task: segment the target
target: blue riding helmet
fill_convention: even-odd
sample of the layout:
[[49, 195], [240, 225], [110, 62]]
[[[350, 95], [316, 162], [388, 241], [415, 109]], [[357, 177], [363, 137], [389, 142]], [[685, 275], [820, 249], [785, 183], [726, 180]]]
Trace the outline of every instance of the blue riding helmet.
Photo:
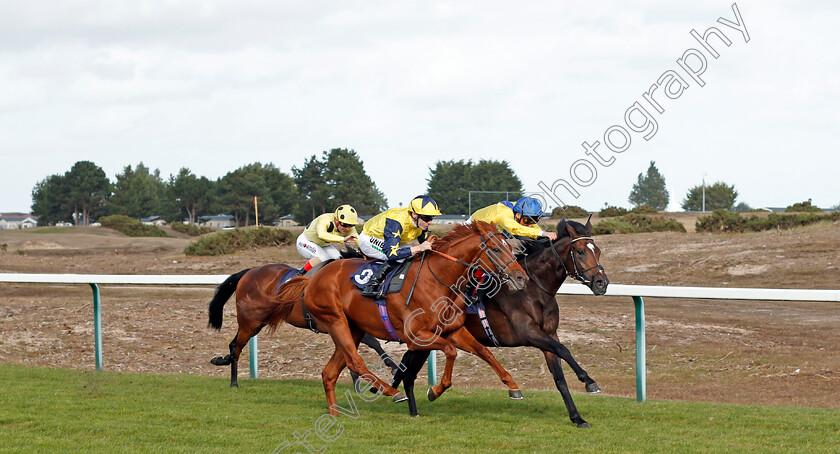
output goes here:
[[522, 215], [537, 219], [544, 214], [541, 203], [536, 199], [532, 197], [522, 197], [514, 204], [513, 211]]

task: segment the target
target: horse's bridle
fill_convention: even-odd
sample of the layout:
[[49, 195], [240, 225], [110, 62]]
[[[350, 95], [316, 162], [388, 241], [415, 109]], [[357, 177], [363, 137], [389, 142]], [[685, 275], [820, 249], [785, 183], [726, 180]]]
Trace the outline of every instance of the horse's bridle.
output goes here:
[[[502, 279], [511, 279], [510, 275], [504, 271], [511, 263], [516, 261], [515, 255], [510, 253], [511, 259], [504, 263], [488, 250], [488, 242], [498, 235], [503, 237], [502, 240], [503, 244], [507, 244], [504, 240], [506, 237], [501, 232], [492, 233], [485, 239], [483, 232], [480, 236], [482, 240], [479, 246], [480, 252], [472, 264], [466, 262], [439, 251], [431, 249], [429, 251], [440, 255], [452, 261], [459, 263], [469, 269], [480, 269], [488, 274], [495, 275]], [[489, 272], [479, 265], [480, 259], [482, 253], [486, 253], [495, 269], [495, 273]], [[430, 274], [441, 284], [449, 288], [457, 293], [456, 289], [440, 280], [429, 265]]]
[[[604, 271], [604, 267], [596, 260], [597, 265], [594, 266], [581, 271], [578, 263], [575, 257], [574, 251], [572, 244], [577, 241], [584, 240], [590, 240], [594, 242], [593, 237], [580, 237], [570, 240], [569, 247], [569, 254], [572, 261], [575, 274], [570, 273], [561, 256], [556, 250], [552, 241], [549, 241], [549, 247], [560, 263], [566, 273], [566, 275], [586, 285], [590, 285], [592, 281], [585, 278], [585, 273], [596, 268], [600, 271]], [[527, 260], [528, 256], [525, 256], [525, 262], [526, 272], [533, 281], [540, 289], [549, 294], [553, 293], [544, 288], [527, 270]]]

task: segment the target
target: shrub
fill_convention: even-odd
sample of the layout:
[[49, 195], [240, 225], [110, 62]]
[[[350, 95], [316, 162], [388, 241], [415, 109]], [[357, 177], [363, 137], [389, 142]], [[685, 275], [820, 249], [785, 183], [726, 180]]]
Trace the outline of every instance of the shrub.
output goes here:
[[818, 207], [812, 205], [810, 199], [807, 201], [796, 203], [790, 206], [786, 207], [785, 212], [802, 212], [821, 213], [824, 211]]
[[620, 207], [608, 206], [600, 211], [598, 214], [599, 217], [614, 217], [626, 215], [628, 212], [628, 210]]
[[205, 226], [199, 226], [192, 224], [185, 224], [181, 222], [175, 222], [171, 224], [172, 229], [177, 232], [186, 234], [192, 236], [199, 236], [208, 233], [214, 232], [217, 230], [211, 227]]
[[747, 232], [759, 232], [774, 229], [783, 230], [812, 224], [823, 221], [840, 222], [840, 213], [835, 212], [828, 214], [807, 213], [785, 214], [771, 213], [766, 218], [753, 215], [742, 217], [737, 214], [723, 210], [718, 210], [707, 216], [699, 217], [695, 224], [697, 232], [721, 233], [726, 232], [738, 233]]
[[658, 213], [658, 210], [648, 205], [639, 205], [630, 210], [630, 213], [645, 214], [654, 214]]
[[233, 230], [221, 232], [213, 235], [203, 237], [189, 244], [184, 251], [186, 255], [211, 256], [228, 254], [247, 249], [256, 249], [262, 247], [274, 247], [289, 244], [293, 237], [291, 232], [287, 230], [265, 227], [258, 227], [245, 230]]
[[595, 225], [593, 229], [593, 234], [634, 233], [651, 232], [672, 231], [686, 233], [685, 227], [679, 222], [674, 219], [660, 216], [652, 216], [630, 212], [628, 215], [602, 221]]
[[5, 252], [7, 251], [8, 246], [5, 242], [4, 244], [0, 244], [0, 251]]
[[135, 237], [172, 237], [164, 231], [156, 226], [146, 225], [135, 219], [122, 215], [105, 216], [98, 219], [102, 226], [118, 231], [128, 236]]
[[589, 217], [590, 213], [578, 206], [568, 205], [565, 210], [561, 207], [555, 208], [552, 212], [552, 218], [584, 218]]

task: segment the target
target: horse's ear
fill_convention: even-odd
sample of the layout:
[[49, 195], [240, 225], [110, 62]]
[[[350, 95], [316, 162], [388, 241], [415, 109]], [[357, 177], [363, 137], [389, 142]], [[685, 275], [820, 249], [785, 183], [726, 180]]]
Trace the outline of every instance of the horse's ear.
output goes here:
[[558, 223], [556, 227], [556, 231], [559, 235], [563, 236], [561, 232], [565, 232], [566, 228], [566, 220], [564, 216]]
[[586, 232], [587, 236], [591, 236], [592, 234], [592, 227], [591, 220], [592, 214], [590, 214], [585, 225]]

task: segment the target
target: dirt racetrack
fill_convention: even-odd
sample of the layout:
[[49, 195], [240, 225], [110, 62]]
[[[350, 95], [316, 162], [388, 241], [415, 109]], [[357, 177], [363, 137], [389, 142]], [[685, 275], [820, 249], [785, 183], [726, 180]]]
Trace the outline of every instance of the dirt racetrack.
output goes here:
[[[753, 302], [646, 298], [647, 323], [648, 399], [695, 400], [745, 404], [782, 405], [840, 408], [840, 303]], [[840, 224], [834, 223], [786, 231], [725, 235], [662, 233], [596, 236], [603, 262], [612, 282], [626, 284], [840, 289]], [[208, 364], [210, 357], [225, 352], [236, 328], [233, 300], [227, 304], [222, 332], [207, 329], [207, 305], [215, 289], [201, 286], [166, 287], [102, 285], [104, 364], [106, 370], [227, 376], [230, 370]], [[266, 262], [303, 263], [293, 248], [263, 249], [214, 258], [187, 257], [182, 253], [190, 238], [129, 238], [105, 228], [67, 228], [60, 230], [0, 231], [0, 272], [114, 274], [231, 274]], [[94, 366], [91, 288], [85, 285], [0, 284], [0, 362], [93, 370]], [[623, 297], [559, 296], [561, 320], [558, 336], [608, 395], [635, 396], [635, 331], [632, 299]], [[283, 325], [273, 336], [260, 335], [260, 377], [320, 379], [321, 370], [333, 349], [329, 337]], [[526, 393], [530, 389], [555, 389], [540, 352], [532, 348], [492, 349]], [[470, 387], [497, 388], [502, 399], [506, 390], [486, 364], [462, 351], [456, 363], [453, 392], [468, 392]], [[572, 391], [583, 392], [583, 387], [565, 367]], [[384, 347], [398, 357], [405, 347], [390, 342]], [[241, 363], [240, 377], [247, 378], [247, 349]], [[688, 227], [694, 226], [691, 215], [677, 215]], [[558, 416], [566, 416], [558, 393]], [[369, 366], [376, 358], [364, 352]]]

